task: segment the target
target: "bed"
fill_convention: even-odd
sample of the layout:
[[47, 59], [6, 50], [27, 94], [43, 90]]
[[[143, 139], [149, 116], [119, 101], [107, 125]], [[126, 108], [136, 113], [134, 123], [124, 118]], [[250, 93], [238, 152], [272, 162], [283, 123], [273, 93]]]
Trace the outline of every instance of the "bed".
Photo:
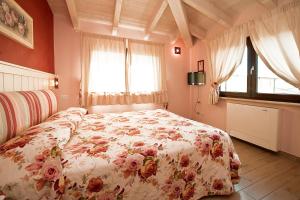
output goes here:
[[234, 191], [233, 184], [238, 182], [239, 178], [238, 172], [240, 164], [239, 158], [235, 151], [231, 140], [227, 133], [207, 125], [184, 118], [162, 109], [117, 113], [86, 114], [86, 110], [81, 108], [70, 108], [70, 109], [53, 114], [43, 122], [28, 128], [7, 141], [0, 146], [0, 195], [14, 199], [98, 199], [103, 200], [118, 199], [185, 199], [198, 199], [204, 196], [215, 195], [229, 195]]

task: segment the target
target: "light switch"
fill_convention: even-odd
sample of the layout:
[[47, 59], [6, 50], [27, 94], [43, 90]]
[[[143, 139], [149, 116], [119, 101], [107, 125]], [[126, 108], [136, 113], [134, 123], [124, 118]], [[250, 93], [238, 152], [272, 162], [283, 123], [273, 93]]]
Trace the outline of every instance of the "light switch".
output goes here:
[[61, 99], [64, 100], [68, 100], [69, 99], [69, 95], [63, 94], [62, 96], [61, 94]]

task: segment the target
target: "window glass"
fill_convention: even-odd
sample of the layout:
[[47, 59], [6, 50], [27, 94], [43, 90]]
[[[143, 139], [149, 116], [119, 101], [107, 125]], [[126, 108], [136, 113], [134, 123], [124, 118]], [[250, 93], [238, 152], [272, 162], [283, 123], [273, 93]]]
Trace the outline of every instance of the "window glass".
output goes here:
[[89, 77], [90, 75], [89, 90], [90, 92], [103, 93], [117, 93], [126, 91], [125, 86], [125, 54], [121, 52], [93, 51], [90, 62], [90, 72]]
[[259, 93], [278, 94], [296, 94], [300, 95], [300, 90], [283, 80], [276, 75], [266, 66], [262, 60], [258, 57], [258, 61], [257, 86], [257, 92]]
[[141, 92], [144, 93], [148, 93], [153, 92], [158, 90], [157, 85], [157, 70], [155, 64], [152, 62], [160, 59], [157, 57], [150, 56], [138, 54], [133, 54], [132, 57], [132, 61], [130, 67], [130, 92], [137, 93]]
[[241, 63], [230, 78], [230, 79], [225, 82], [222, 84], [221, 85], [221, 91], [228, 92], [239, 92], [246, 93], [247, 91], [247, 51], [248, 53], [247, 47], [244, 52], [243, 58]]
[[161, 86], [161, 77], [162, 69], [161, 60], [163, 52], [162, 46], [153, 44], [147, 44], [136, 41], [131, 41], [129, 44], [130, 54], [129, 56], [130, 60], [128, 73], [129, 75], [128, 79], [129, 85], [129, 91], [132, 93], [150, 93], [155, 92], [160, 90]]

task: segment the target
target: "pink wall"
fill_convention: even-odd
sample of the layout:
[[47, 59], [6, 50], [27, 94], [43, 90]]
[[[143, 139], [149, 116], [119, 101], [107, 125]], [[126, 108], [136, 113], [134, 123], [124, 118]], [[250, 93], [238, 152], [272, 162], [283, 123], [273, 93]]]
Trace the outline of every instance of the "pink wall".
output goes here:
[[55, 92], [57, 96], [60, 110], [65, 109], [71, 106], [79, 106], [79, 94], [81, 74], [80, 65], [80, 33], [74, 31], [71, 24], [70, 20], [64, 16], [54, 16], [54, 32], [55, 66], [55, 72], [59, 77], [59, 89], [56, 89]]
[[[56, 73], [59, 77], [59, 89], [55, 90], [59, 101], [59, 109], [61, 110], [71, 106], [79, 106], [79, 94], [81, 74], [80, 57], [80, 33], [74, 31], [70, 19], [64, 16], [56, 15], [54, 17], [54, 26], [55, 70]], [[188, 117], [190, 116], [189, 96], [190, 94], [187, 84], [186, 75], [188, 70], [189, 56], [189, 50], [185, 46], [182, 41], [178, 41], [175, 45], [166, 45], [165, 49], [167, 72], [167, 84], [169, 99], [169, 109], [173, 112]], [[182, 48], [182, 55], [173, 55], [173, 46], [178, 46]]]
[[[180, 40], [175, 43], [176, 44], [170, 45], [166, 45], [165, 52], [166, 59], [167, 75], [167, 85], [169, 101], [169, 110], [175, 113], [186, 117], [190, 117], [191, 112], [190, 108], [190, 94], [189, 87], [187, 84], [187, 74], [189, 67], [189, 49], [185, 47], [184, 43]], [[181, 47], [181, 55], [177, 55], [173, 53], [175, 46]]]
[[1, 34], [0, 35], [0, 42], [1, 46], [0, 51], [0, 60], [23, 66], [47, 72], [54, 73], [54, 63], [53, 32], [53, 16], [47, 1], [21, 0], [16, 0], [17, 3], [31, 16], [33, 20], [34, 36], [34, 49], [30, 49], [15, 41]]

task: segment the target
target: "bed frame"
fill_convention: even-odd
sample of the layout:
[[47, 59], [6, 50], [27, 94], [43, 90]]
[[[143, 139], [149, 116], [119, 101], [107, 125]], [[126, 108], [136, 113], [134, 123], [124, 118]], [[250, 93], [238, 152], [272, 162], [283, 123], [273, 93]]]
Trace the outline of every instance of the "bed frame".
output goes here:
[[55, 75], [53, 74], [44, 72], [13, 64], [2, 61], [0, 61], [0, 92], [17, 91], [41, 90], [44, 89], [52, 89], [54, 85], [54, 79]]

